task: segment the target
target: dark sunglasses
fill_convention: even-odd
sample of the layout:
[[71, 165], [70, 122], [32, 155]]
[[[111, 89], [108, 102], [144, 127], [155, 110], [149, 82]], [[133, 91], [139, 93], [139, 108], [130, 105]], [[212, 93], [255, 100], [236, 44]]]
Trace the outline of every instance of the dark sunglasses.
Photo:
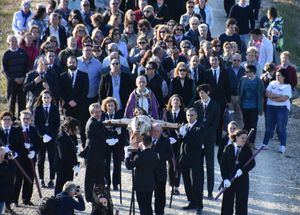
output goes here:
[[166, 31], [159, 31], [159, 33], [166, 33]]
[[240, 62], [242, 60], [238, 59], [233, 59], [234, 62]]
[[142, 42], [138, 42], [138, 44], [146, 44], [146, 42], [144, 41], [140, 41]]
[[119, 63], [117, 61], [116, 63], [112, 63], [111, 65], [119, 65]]
[[179, 31], [183, 31], [183, 29], [182, 28], [178, 28], [175, 30]]

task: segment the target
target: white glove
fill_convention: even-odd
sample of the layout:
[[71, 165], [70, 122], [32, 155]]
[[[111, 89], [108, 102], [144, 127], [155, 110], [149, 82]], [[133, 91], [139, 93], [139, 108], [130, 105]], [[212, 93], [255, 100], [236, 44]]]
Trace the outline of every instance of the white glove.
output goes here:
[[75, 174], [76, 172], [78, 174], [80, 171], [80, 165], [78, 164], [76, 165], [72, 168]]
[[225, 188], [229, 188], [231, 186], [231, 182], [227, 179], [225, 179], [223, 183]]
[[24, 145], [26, 149], [29, 149], [31, 145], [32, 144], [24, 142]]
[[241, 169], [238, 169], [235, 175], [235, 179], [236, 178], [240, 177], [243, 173]]
[[14, 152], [13, 160], [14, 159], [18, 157], [18, 153], [16, 152]]
[[11, 151], [8, 145], [6, 147], [5, 145], [4, 152], [7, 153]]
[[122, 134], [121, 133], [121, 127], [118, 127], [114, 130], [116, 130], [118, 135]]
[[177, 142], [177, 140], [175, 138], [171, 137], [169, 138], [170, 144], [173, 144]]
[[126, 146], [125, 148], [124, 146], [125, 158], [128, 158], [130, 155], [129, 147], [131, 146]]
[[49, 135], [45, 134], [44, 136], [43, 134], [43, 142], [46, 143], [48, 142], [52, 139]]
[[187, 131], [186, 127], [185, 126], [181, 126], [183, 127], [180, 127], [179, 131], [180, 135], [184, 137], [186, 135]]
[[33, 159], [35, 156], [35, 152], [34, 151], [30, 151], [28, 155], [27, 155], [29, 159]]
[[115, 145], [118, 141], [118, 138], [112, 138], [110, 139], [106, 139], [106, 143], [111, 146]]

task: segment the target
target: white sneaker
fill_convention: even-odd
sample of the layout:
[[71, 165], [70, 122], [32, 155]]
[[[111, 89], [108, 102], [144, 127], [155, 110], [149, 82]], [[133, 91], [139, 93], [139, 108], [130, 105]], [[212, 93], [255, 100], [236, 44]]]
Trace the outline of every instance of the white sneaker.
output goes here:
[[279, 149], [280, 153], [283, 153], [281, 154], [285, 153], [286, 149], [286, 147], [282, 145], [281, 145]]

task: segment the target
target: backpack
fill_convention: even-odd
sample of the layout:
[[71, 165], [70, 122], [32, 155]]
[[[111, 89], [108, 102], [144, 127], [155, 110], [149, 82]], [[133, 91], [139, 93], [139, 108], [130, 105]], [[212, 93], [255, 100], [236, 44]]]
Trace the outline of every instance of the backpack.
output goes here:
[[42, 204], [40, 205], [39, 210], [39, 214], [42, 215], [55, 215], [56, 213], [57, 204], [57, 200], [55, 196], [51, 196], [50, 198], [48, 197], [43, 198]]

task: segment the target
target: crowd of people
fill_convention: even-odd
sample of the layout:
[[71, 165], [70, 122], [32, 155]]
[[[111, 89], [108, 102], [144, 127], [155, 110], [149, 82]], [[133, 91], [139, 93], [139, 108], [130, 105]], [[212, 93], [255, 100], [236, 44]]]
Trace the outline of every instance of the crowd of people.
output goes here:
[[[126, 168], [135, 170], [133, 184], [141, 215], [154, 214], [151, 204], [154, 191], [154, 212], [158, 215], [163, 215], [166, 203], [167, 178], [171, 195], [180, 195], [179, 188], [182, 177], [188, 203], [182, 210], [196, 210], [196, 214], [203, 214], [204, 160], [206, 165], [208, 200], [214, 200], [215, 168], [215, 145], [219, 146], [217, 157], [225, 190], [222, 202], [221, 214], [247, 214], [249, 187], [249, 172], [255, 165], [255, 161], [247, 162], [253, 155], [252, 151], [261, 146], [266, 150], [275, 130], [280, 140], [279, 151], [285, 154], [287, 138], [286, 130], [292, 98], [297, 95], [297, 80], [296, 69], [291, 62], [291, 52], [283, 50], [284, 35], [283, 18], [279, 16], [275, 7], [271, 7], [259, 22], [260, 1], [224, 0], [224, 6], [227, 19], [224, 32], [214, 38], [211, 33], [214, 26], [214, 13], [207, 0], [53, 0], [38, 5], [33, 9], [30, 0], [23, 0], [19, 11], [15, 13], [12, 22], [13, 35], [7, 37], [8, 47], [2, 58], [3, 71], [7, 82], [7, 110], [1, 113], [0, 144], [0, 214], [5, 206], [5, 213], [16, 214], [11, 206], [19, 207], [19, 196], [22, 188], [22, 204], [32, 206], [33, 181], [38, 180], [39, 189], [53, 188], [57, 204], [55, 214], [73, 214], [75, 210], [84, 211], [86, 206], [79, 186], [71, 182], [82, 166], [79, 157], [84, 158], [85, 174], [84, 192], [85, 200], [93, 205], [91, 214], [114, 214], [113, 205], [109, 189], [119, 190], [121, 185], [121, 165], [124, 160]], [[153, 124], [149, 133], [143, 136], [137, 152], [129, 151], [130, 135], [125, 127], [102, 123], [106, 120], [127, 118], [131, 119], [138, 115], [145, 115], [151, 118], [179, 124], [181, 128], [164, 130], [159, 124]], [[265, 117], [265, 133], [262, 143], [255, 143], [258, 118], [263, 113]], [[44, 172], [46, 153], [49, 163], [49, 176], [46, 184]], [[250, 129], [254, 130], [253, 135], [246, 137]], [[111, 175], [111, 159], [114, 163]], [[34, 171], [37, 162], [38, 174]]]

